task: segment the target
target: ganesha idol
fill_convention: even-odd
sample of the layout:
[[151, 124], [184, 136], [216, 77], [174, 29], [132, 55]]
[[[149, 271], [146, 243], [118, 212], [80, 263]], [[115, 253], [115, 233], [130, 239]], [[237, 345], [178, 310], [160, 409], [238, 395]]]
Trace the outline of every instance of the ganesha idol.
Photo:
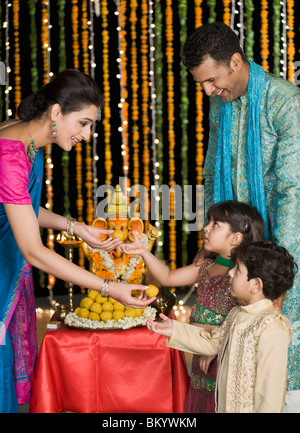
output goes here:
[[[98, 228], [114, 230], [112, 237], [117, 237], [124, 243], [134, 242], [133, 231], [136, 231], [142, 244], [150, 251], [155, 241], [158, 237], [158, 231], [147, 221], [147, 225], [138, 217], [128, 218], [128, 207], [124, 199], [121, 188], [117, 185], [114, 192], [108, 202], [105, 214], [107, 218], [96, 218], [92, 224]], [[145, 270], [144, 262], [141, 256], [137, 255], [130, 255], [123, 253], [119, 250], [115, 249], [109, 252], [102, 250], [98, 250], [92, 249], [85, 244], [84, 249], [86, 255], [90, 263], [90, 270], [98, 276], [120, 282], [125, 282], [133, 284], [141, 284], [144, 282]], [[104, 241], [107, 237], [107, 235], [101, 235], [99, 240]]]

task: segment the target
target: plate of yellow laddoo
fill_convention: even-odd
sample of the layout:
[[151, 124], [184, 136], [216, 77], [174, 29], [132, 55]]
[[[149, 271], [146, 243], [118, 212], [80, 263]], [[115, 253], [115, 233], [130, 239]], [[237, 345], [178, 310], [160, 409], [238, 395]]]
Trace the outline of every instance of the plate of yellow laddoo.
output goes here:
[[68, 326], [77, 328], [98, 330], [127, 329], [139, 326], [145, 326], [148, 315], [155, 320], [156, 314], [156, 309], [149, 306], [144, 309], [126, 307], [122, 304], [111, 297], [105, 298], [101, 296], [96, 290], [90, 290], [87, 296], [82, 299], [79, 306], [72, 312], [67, 315], [65, 319], [65, 322]]

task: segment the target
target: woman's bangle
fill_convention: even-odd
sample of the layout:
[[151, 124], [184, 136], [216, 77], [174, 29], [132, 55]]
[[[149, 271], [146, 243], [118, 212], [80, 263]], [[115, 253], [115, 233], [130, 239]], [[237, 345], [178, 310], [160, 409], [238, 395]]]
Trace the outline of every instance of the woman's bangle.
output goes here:
[[107, 298], [108, 296], [108, 291], [109, 285], [112, 280], [110, 279], [104, 279], [104, 281], [101, 288], [100, 293], [102, 297]]
[[73, 236], [74, 221], [75, 223], [76, 219], [71, 217], [70, 217], [68, 218], [67, 219], [67, 233], [69, 236]]

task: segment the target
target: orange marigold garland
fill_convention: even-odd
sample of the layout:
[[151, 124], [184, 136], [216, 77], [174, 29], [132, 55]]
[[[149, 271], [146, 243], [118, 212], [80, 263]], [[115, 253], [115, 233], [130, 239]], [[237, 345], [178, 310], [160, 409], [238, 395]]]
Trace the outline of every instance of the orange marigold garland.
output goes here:
[[16, 109], [21, 102], [21, 87], [20, 64], [20, 51], [19, 28], [19, 15], [20, 7], [19, 0], [17, 0], [12, 3], [13, 9], [13, 17], [14, 39], [14, 66], [15, 84], [14, 91], [15, 103]]
[[103, 76], [103, 87], [104, 105], [103, 122], [102, 120], [104, 131], [104, 149], [105, 183], [110, 185], [112, 180], [112, 159], [110, 143], [111, 137], [111, 127], [110, 123], [111, 121], [110, 98], [110, 85], [109, 62], [109, 42], [108, 19], [108, 4], [107, 0], [103, 0], [101, 5], [102, 28], [102, 39], [103, 45], [102, 54]]
[[[195, 94], [196, 102], [196, 160], [196, 184], [200, 186], [203, 182], [203, 165], [204, 161], [203, 144], [204, 135], [203, 120], [203, 91], [200, 85], [196, 84], [196, 96]], [[202, 0], [195, 0], [195, 26], [196, 28], [202, 25]], [[198, 248], [201, 248], [203, 244], [202, 232], [200, 229], [198, 232], [198, 242], [197, 244]], [[197, 202], [200, 203], [200, 198], [197, 197]]]
[[223, 21], [226, 25], [230, 26], [230, 18], [231, 20], [230, 8], [231, 0], [223, 0], [223, 6], [224, 10], [223, 15]]
[[78, 0], [72, 0], [72, 12], [71, 10], [72, 18], [72, 41], [73, 61], [74, 67], [75, 69], [79, 69], [79, 56], [80, 50], [79, 43], [78, 22]]
[[82, 0], [81, 11], [82, 11], [81, 26], [81, 35], [82, 51], [82, 55], [83, 71], [85, 74], [89, 74], [89, 40], [88, 19], [88, 7], [87, 0]]
[[[167, 0], [166, 3], [165, 15], [166, 29], [166, 50], [167, 72], [167, 87], [168, 119], [168, 133], [169, 155], [169, 184], [171, 188], [176, 185], [175, 178], [175, 132], [174, 128], [175, 120], [174, 91], [174, 85], [173, 62], [174, 55], [173, 40], [173, 17], [172, 0]], [[169, 251], [170, 269], [176, 269], [176, 220], [174, 219], [175, 213], [175, 191], [170, 193], [170, 210], [169, 233]]]
[[147, 220], [150, 204], [149, 200], [150, 194], [150, 163], [149, 140], [150, 127], [149, 124], [149, 80], [148, 57], [149, 50], [148, 43], [148, 0], [142, 0], [141, 9], [141, 65], [142, 95], [142, 116], [143, 138], [143, 184], [146, 188], [148, 193], [144, 199], [145, 201], [145, 208], [147, 212]]
[[138, 124], [139, 116], [138, 93], [138, 75], [137, 52], [137, 46], [136, 42], [137, 36], [136, 23], [137, 25], [137, 16], [136, 12], [138, 5], [137, 0], [131, 0], [130, 6], [131, 6], [130, 18], [129, 19], [130, 23], [131, 37], [131, 81], [132, 103], [131, 109], [132, 111], [132, 119], [133, 125], [132, 130], [133, 166], [133, 183], [137, 185], [140, 183], [139, 178], [139, 128]]
[[268, 1], [266, 0], [261, 0], [261, 27], [260, 31], [261, 35], [261, 51], [262, 67], [267, 71], [269, 71], [268, 59], [269, 57], [269, 50], [268, 29]]
[[294, 40], [295, 36], [294, 27], [294, 22], [295, 18], [294, 13], [294, 0], [287, 0], [287, 62], [288, 62], [287, 66], [288, 70], [287, 72], [288, 77], [287, 77], [289, 81], [294, 82], [294, 72], [295, 74], [294, 68], [295, 46]]

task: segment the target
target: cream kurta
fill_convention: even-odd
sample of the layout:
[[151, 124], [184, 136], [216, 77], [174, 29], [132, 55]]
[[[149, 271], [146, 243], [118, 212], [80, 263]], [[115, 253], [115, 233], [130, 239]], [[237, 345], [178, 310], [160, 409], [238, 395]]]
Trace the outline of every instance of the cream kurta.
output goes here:
[[[247, 306], [234, 308], [222, 326], [213, 330], [211, 334], [198, 327], [173, 320], [173, 333], [166, 343], [170, 347], [195, 354], [212, 355], [218, 354], [218, 372], [216, 393], [217, 413], [231, 412], [276, 413], [281, 412], [284, 404], [286, 387], [287, 355], [290, 338], [290, 334], [288, 321], [274, 309], [270, 300], [265, 299]], [[254, 326], [255, 322], [265, 311], [267, 315], [267, 321], [263, 315], [258, 327]], [[245, 334], [249, 342], [246, 348], [242, 346]], [[264, 320], [264, 327], [259, 326]]]

